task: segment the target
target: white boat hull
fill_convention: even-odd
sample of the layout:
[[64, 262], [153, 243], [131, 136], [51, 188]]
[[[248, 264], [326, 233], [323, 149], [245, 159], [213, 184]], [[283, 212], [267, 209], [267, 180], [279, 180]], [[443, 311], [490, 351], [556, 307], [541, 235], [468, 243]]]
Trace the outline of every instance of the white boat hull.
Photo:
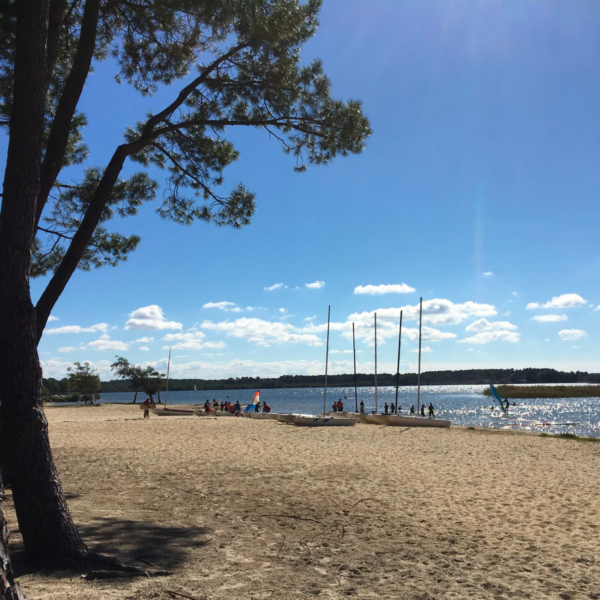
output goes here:
[[169, 409], [149, 408], [150, 412], [155, 415], [160, 416], [194, 416], [194, 410], [174, 409]]
[[410, 427], [430, 427], [447, 428], [451, 426], [451, 421], [439, 419], [400, 415], [378, 415], [381, 421], [381, 423], [389, 426]]
[[323, 417], [305, 416], [294, 416], [293, 421], [294, 424], [300, 426], [352, 426], [356, 425], [357, 421], [351, 418], [322, 416]]
[[379, 415], [366, 413], [358, 414], [358, 419], [361, 423], [382, 425], [387, 424], [383, 421], [384, 415]]
[[250, 412], [248, 413], [244, 413], [244, 417], [245, 416], [249, 418], [261, 420], [278, 420], [278, 413], [261, 413]]
[[288, 423], [293, 424], [296, 417], [303, 417], [314, 418], [314, 416], [312, 415], [300, 414], [277, 414], [277, 420], [284, 423]]

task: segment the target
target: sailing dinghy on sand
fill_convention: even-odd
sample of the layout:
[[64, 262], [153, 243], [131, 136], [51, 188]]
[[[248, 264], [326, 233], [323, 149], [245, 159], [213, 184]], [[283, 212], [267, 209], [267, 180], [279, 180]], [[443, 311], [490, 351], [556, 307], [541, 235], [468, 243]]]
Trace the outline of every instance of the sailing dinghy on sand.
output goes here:
[[[407, 427], [426, 427], [449, 428], [452, 421], [432, 418], [426, 418], [418, 416], [412, 416], [396, 414], [390, 415], [380, 415], [380, 423], [390, 426]], [[422, 316], [422, 298], [420, 298], [419, 335], [418, 379], [417, 402], [417, 414], [419, 414], [420, 406], [420, 385], [421, 363]], [[402, 310], [400, 316], [399, 340], [398, 351], [398, 362], [396, 384], [396, 408], [398, 405], [399, 366], [400, 364], [401, 335], [402, 327]]]
[[190, 409], [171, 409], [167, 408], [168, 396], [168, 388], [170, 369], [171, 352], [171, 348], [169, 348], [169, 353], [167, 374], [165, 396], [165, 401], [164, 408], [150, 408], [150, 413], [159, 416], [194, 416], [195, 411]]
[[298, 426], [307, 426], [311, 427], [324, 426], [352, 426], [356, 425], [356, 421], [351, 418], [338, 417], [335, 413], [331, 414], [327, 414], [326, 409], [328, 362], [330, 323], [330, 305], [328, 308], [328, 322], [327, 333], [326, 358], [323, 413], [321, 416], [301, 415], [280, 415], [280, 420], [284, 422], [290, 422]]

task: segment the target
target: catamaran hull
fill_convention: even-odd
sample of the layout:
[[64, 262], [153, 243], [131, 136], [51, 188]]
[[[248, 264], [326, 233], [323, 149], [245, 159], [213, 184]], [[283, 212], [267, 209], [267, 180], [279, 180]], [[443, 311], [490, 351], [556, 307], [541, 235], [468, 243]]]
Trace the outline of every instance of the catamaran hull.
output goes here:
[[365, 413], [361, 413], [363, 414], [358, 414], [358, 419], [361, 423], [368, 424], [373, 424], [382, 425], [387, 424], [383, 420], [384, 416], [382, 415], [371, 414]]
[[155, 415], [160, 416], [194, 416], [195, 411], [191, 410], [177, 409], [167, 409], [149, 408], [150, 412]]
[[415, 417], [400, 415], [381, 415], [377, 416], [381, 419], [381, 423], [389, 426], [410, 427], [430, 427], [447, 428], [451, 426], [451, 421], [431, 418]]
[[250, 413], [245, 413], [245, 416], [249, 418], [261, 420], [278, 420], [278, 416], [280, 416], [276, 413], [262, 413], [248, 412]]
[[277, 421], [285, 423], [294, 424], [294, 419], [298, 417], [303, 417], [314, 418], [314, 416], [312, 415], [290, 414], [277, 414]]
[[310, 427], [323, 426], [352, 426], [356, 425], [357, 421], [351, 418], [337, 417], [318, 417], [294, 416], [293, 423], [298, 426], [306, 426]]

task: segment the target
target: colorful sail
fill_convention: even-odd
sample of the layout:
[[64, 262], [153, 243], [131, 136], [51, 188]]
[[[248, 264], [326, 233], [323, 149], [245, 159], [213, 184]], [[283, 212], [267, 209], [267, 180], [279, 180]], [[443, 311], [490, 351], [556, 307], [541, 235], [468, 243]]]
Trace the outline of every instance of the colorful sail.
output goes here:
[[246, 406], [245, 412], [250, 412], [255, 409], [255, 406], [260, 403], [260, 391], [257, 391], [253, 396], [250, 403]]

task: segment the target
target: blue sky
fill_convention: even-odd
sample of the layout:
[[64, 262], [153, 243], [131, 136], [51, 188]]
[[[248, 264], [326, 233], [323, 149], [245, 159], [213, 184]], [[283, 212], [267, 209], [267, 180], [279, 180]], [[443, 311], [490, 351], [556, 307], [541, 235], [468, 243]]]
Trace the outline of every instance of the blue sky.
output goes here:
[[[379, 313], [379, 371], [395, 372], [398, 310], [404, 306], [403, 371], [416, 371], [416, 308], [422, 295], [426, 330], [422, 370], [534, 366], [600, 372], [600, 247], [598, 243], [600, 156], [600, 4], [594, 0], [427, 0], [325, 0], [318, 34], [305, 48], [305, 60], [321, 57], [337, 98], [360, 98], [374, 131], [364, 152], [300, 174], [293, 172], [294, 161], [260, 131], [232, 131], [229, 136], [242, 156], [226, 172], [225, 189], [240, 181], [257, 194], [258, 209], [252, 224], [240, 231], [198, 223], [186, 228], [159, 219], [148, 204], [138, 216], [114, 224], [117, 231], [142, 235], [139, 250], [123, 265], [75, 275], [57, 305], [39, 348], [46, 376], [62, 376], [73, 361], [90, 360], [106, 378], [115, 355], [165, 368], [169, 345], [173, 347], [172, 376], [206, 378], [324, 372], [326, 307], [332, 305], [331, 372], [352, 371], [351, 322], [356, 322], [359, 371], [373, 372], [372, 312]], [[149, 99], [113, 82], [114, 63], [98, 64], [85, 90], [82, 107], [90, 122], [85, 132], [92, 165], [105, 165], [127, 126], [169, 102], [177, 93], [177, 83]], [[32, 296], [39, 296], [46, 281], [32, 280]], [[156, 170], [152, 175], [162, 182], [165, 176]], [[140, 169], [128, 163], [127, 173]]]

